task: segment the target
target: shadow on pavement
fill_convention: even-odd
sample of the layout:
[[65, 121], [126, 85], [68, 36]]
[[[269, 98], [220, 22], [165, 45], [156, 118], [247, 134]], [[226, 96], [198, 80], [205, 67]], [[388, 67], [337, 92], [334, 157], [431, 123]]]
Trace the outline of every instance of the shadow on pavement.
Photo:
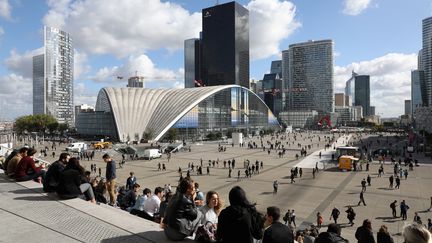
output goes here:
[[[148, 232], [143, 232], [138, 234], [121, 236], [101, 240], [102, 243], [114, 243], [125, 242], [130, 243], [141, 242], [139, 243], [146, 242], [156, 242], [160, 243], [169, 242], [178, 242], [176, 241], [172, 241], [168, 239], [165, 235], [163, 231], [146, 231]], [[180, 242], [196, 242], [190, 239], [185, 239]]]

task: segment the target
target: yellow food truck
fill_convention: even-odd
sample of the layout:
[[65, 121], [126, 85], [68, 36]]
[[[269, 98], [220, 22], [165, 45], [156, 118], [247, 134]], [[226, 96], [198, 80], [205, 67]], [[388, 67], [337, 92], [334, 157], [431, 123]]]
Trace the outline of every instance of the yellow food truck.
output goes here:
[[339, 157], [338, 162], [338, 166], [340, 170], [344, 170], [349, 171], [353, 170], [354, 166], [354, 163], [360, 159], [354, 157], [354, 156], [347, 155], [343, 155]]

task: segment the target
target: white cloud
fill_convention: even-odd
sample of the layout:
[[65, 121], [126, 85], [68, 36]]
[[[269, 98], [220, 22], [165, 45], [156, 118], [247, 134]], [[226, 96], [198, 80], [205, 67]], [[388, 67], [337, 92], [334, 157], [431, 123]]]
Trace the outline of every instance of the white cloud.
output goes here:
[[11, 6], [8, 0], [0, 0], [0, 17], [10, 20], [11, 18]]
[[97, 93], [92, 92], [91, 90], [86, 87], [85, 83], [81, 82], [79, 82], [74, 84], [74, 101], [75, 105], [86, 104], [90, 105], [91, 106], [95, 106], [97, 97]]
[[43, 54], [44, 48], [42, 47], [37, 49], [28, 51], [22, 54], [18, 53], [15, 49], [10, 50], [10, 55], [4, 62], [5, 66], [11, 71], [26, 78], [32, 78], [32, 57], [36, 55]]
[[2, 26], [0, 26], [0, 37], [4, 34], [4, 30]]
[[[94, 76], [90, 77], [93, 80], [97, 82], [101, 82], [109, 84], [113, 84], [124, 85], [127, 81], [127, 77], [135, 76], [135, 71], [138, 76], [144, 76], [146, 81], [156, 81], [162, 83], [165, 81], [170, 81], [177, 80], [183, 78], [184, 70], [180, 69], [177, 71], [166, 69], [161, 69], [157, 68], [155, 64], [145, 55], [143, 54], [138, 56], [130, 56], [125, 64], [120, 66], [109, 67], [105, 67], [98, 70]], [[124, 78], [120, 80], [116, 78], [119, 76]]]
[[188, 38], [197, 37], [201, 28], [201, 13], [190, 13], [179, 5], [174, 3], [166, 2], [159, 0], [130, 0], [126, 1], [108, 0], [92, 0], [70, 1], [66, 0], [60, 1], [51, 0], [47, 2], [50, 8], [48, 13], [44, 18], [44, 24], [50, 26], [62, 28], [73, 35], [75, 46], [79, 49], [88, 53], [109, 54], [113, 53], [119, 57], [124, 57], [131, 54], [141, 53], [147, 50], [165, 48], [172, 50], [183, 48], [183, 41]]
[[23, 76], [14, 74], [9, 74], [4, 76], [0, 76], [1, 89], [0, 90], [0, 96], [2, 97], [0, 100], [0, 120], [12, 120], [19, 116], [25, 115], [32, 114], [32, 80]]
[[350, 15], [355, 16], [360, 14], [370, 6], [371, 0], [344, 0], [344, 6], [343, 13], [347, 15]]
[[416, 69], [417, 65], [417, 54], [409, 54], [391, 53], [384, 56], [376, 58], [372, 60], [353, 63], [345, 66], [335, 66], [334, 70], [335, 76], [335, 92], [344, 92], [345, 83], [351, 76], [352, 71], [362, 75], [370, 75], [371, 102], [371, 106], [376, 106], [376, 112], [377, 114], [381, 113], [385, 117], [397, 117], [404, 113], [404, 100], [410, 98], [411, 70]]
[[296, 11], [296, 7], [292, 2], [280, 0], [253, 0], [246, 6], [250, 11], [250, 49], [251, 59], [259, 59], [280, 54], [280, 46], [281, 41], [289, 37], [297, 28], [301, 27], [301, 24], [295, 19]]
[[83, 75], [87, 74], [90, 70], [91, 68], [89, 64], [88, 66], [88, 58], [86, 53], [79, 51], [75, 49], [74, 52], [74, 80], [80, 80]]

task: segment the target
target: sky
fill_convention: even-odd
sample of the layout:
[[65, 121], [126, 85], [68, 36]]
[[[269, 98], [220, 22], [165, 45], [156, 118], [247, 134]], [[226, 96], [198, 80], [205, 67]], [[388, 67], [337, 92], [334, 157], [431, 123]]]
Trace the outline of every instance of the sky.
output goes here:
[[[0, 120], [12, 120], [20, 116], [32, 114], [32, 56], [43, 53], [43, 25], [60, 28], [72, 35], [75, 50], [74, 63], [74, 103], [95, 105], [97, 94], [103, 86], [126, 87], [128, 77], [137, 75], [145, 77], [145, 88], [182, 88], [184, 84], [184, 40], [198, 37], [201, 30], [201, 9], [216, 5], [216, 0], [23, 0], [0, 0]], [[410, 99], [410, 81], [411, 71], [417, 69], [417, 55], [422, 46], [421, 21], [432, 14], [432, 0], [239, 0], [250, 12], [250, 79], [260, 80], [270, 69], [270, 61], [281, 59], [281, 50], [286, 50], [290, 44], [311, 40], [330, 39], [334, 40], [334, 93], [342, 92], [352, 72], [370, 76], [371, 85], [371, 105], [376, 107], [376, 114], [385, 117], [397, 117], [404, 113], [404, 100]], [[219, 4], [230, 1], [219, 0]], [[117, 76], [126, 77], [120, 81]]]

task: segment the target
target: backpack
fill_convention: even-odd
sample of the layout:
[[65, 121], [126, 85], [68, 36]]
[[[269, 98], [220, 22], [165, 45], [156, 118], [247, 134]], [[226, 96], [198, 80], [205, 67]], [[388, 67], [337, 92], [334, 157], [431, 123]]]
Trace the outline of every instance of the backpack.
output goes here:
[[212, 222], [208, 221], [206, 223], [198, 227], [195, 236], [195, 240], [199, 242], [216, 242], [216, 228], [215, 226]]

